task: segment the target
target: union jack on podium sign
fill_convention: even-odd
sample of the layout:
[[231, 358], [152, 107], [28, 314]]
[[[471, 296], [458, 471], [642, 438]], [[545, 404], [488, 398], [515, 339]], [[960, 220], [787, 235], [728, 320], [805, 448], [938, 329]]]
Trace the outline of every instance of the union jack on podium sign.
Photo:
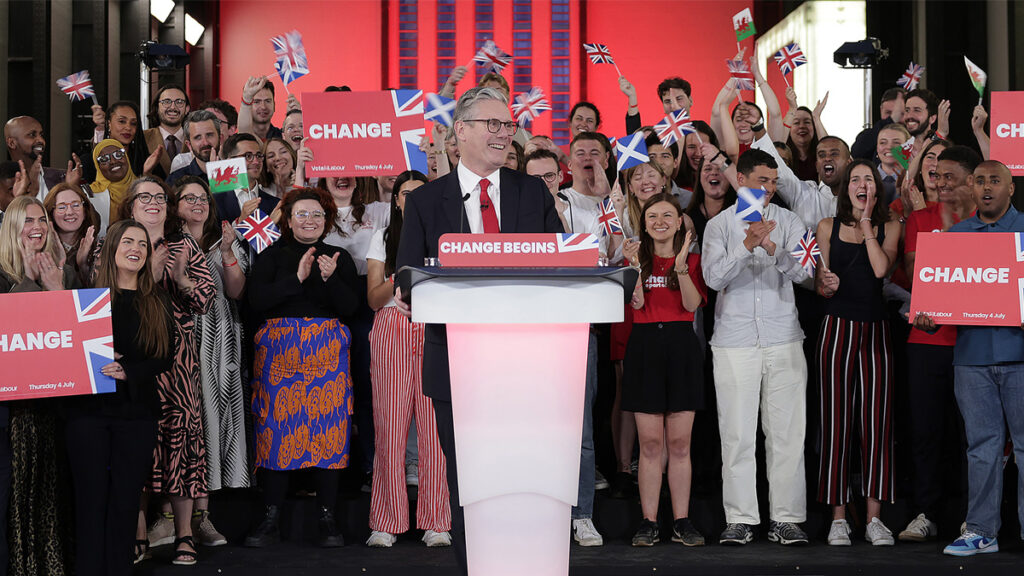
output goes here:
[[114, 392], [116, 388], [115, 380], [101, 373], [103, 366], [114, 361], [111, 316], [111, 294], [108, 288], [0, 294], [0, 317], [5, 318], [0, 333], [0, 361], [4, 365], [5, 377], [0, 387], [0, 401]]

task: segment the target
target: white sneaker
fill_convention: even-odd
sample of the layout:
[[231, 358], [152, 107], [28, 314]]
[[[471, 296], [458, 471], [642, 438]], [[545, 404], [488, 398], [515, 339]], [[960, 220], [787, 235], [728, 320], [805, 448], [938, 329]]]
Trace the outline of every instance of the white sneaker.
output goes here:
[[367, 547], [386, 548], [392, 547], [397, 539], [396, 535], [380, 531], [373, 531], [366, 542]]
[[576, 542], [585, 547], [599, 546], [603, 546], [603, 539], [601, 535], [597, 530], [590, 518], [578, 519], [572, 521], [573, 534]]
[[899, 534], [898, 539], [902, 541], [923, 542], [934, 539], [937, 535], [937, 528], [935, 524], [925, 516], [922, 512], [908, 524], [905, 530]]
[[418, 464], [415, 462], [411, 462], [406, 465], [406, 484], [409, 486], [418, 486]]
[[866, 540], [875, 546], [890, 546], [894, 545], [894, 540], [891, 531], [876, 517], [871, 519], [870, 523], [866, 526], [865, 536]]
[[594, 487], [595, 491], [608, 489], [610, 486], [609, 482], [601, 472], [595, 469], [595, 483]]
[[832, 546], [850, 546], [852, 543], [850, 537], [851, 531], [849, 525], [845, 519], [838, 520], [834, 520], [831, 525], [828, 537], [828, 544]]
[[444, 532], [437, 532], [429, 529], [425, 531], [422, 541], [429, 547], [444, 547], [451, 546], [452, 543], [450, 533], [446, 531]]

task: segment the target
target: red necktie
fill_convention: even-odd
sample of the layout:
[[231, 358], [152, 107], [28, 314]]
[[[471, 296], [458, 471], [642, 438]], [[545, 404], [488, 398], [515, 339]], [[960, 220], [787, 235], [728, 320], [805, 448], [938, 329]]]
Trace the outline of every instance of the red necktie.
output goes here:
[[487, 190], [490, 184], [489, 180], [485, 178], [480, 180], [480, 202], [484, 233], [499, 233], [500, 229], [495, 208], [487, 192]]

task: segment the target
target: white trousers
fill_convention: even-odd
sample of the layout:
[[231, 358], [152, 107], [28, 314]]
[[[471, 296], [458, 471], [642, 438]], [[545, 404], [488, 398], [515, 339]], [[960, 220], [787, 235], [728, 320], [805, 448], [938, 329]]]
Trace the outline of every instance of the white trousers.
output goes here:
[[765, 348], [728, 348], [712, 347], [723, 464], [723, 502], [727, 523], [760, 524], [756, 485], [756, 430], [759, 408], [765, 437], [766, 459], [771, 519], [780, 522], [800, 523], [806, 521], [806, 482], [804, 466], [804, 442], [806, 426], [806, 395], [807, 367], [801, 341]]

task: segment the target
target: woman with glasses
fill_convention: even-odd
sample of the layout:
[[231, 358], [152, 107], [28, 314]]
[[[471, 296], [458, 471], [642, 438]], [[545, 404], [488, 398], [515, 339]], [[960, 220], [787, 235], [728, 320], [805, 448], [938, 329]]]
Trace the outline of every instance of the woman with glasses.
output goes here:
[[[205, 179], [189, 175], [178, 180], [174, 189], [178, 202], [176, 209], [188, 233], [196, 240], [203, 251], [216, 289], [212, 305], [206, 314], [195, 315], [201, 378], [208, 493], [225, 488], [244, 488], [250, 485], [247, 451], [243, 381], [248, 372], [243, 377], [242, 342], [242, 321], [236, 301], [242, 297], [250, 264], [247, 246], [228, 222], [221, 222]], [[215, 529], [209, 517], [208, 496], [196, 498], [192, 521], [193, 531], [200, 545], [217, 546], [227, 544], [226, 538]]]
[[259, 469], [265, 507], [264, 518], [244, 540], [247, 547], [263, 547], [278, 541], [280, 512], [288, 489], [289, 471], [313, 467], [317, 502], [320, 511], [318, 544], [324, 548], [344, 545], [334, 519], [340, 470], [349, 465], [349, 419], [353, 406], [349, 361], [350, 332], [345, 324], [360, 304], [357, 273], [353, 260], [345, 250], [324, 243], [332, 219], [337, 210], [329, 193], [321, 189], [297, 188], [286, 194], [282, 205], [281, 238], [256, 258], [248, 291], [250, 306], [267, 320], [255, 336], [256, 348], [252, 406], [255, 442], [255, 467]]
[[260, 183], [266, 192], [278, 198], [282, 198], [286, 192], [292, 188], [295, 179], [296, 153], [284, 139], [277, 137], [269, 138], [263, 148], [264, 162], [260, 177]]
[[101, 218], [101, 225], [96, 232], [98, 236], [102, 237], [110, 223], [115, 221], [121, 204], [125, 198], [129, 187], [136, 178], [125, 149], [119, 141], [111, 139], [106, 139], [97, 144], [93, 149], [92, 157], [96, 172], [96, 178], [90, 186], [93, 196], [93, 204]]
[[101, 227], [100, 216], [91, 204], [85, 193], [79, 188], [74, 188], [62, 182], [50, 190], [44, 201], [44, 206], [65, 253], [66, 262], [74, 268], [80, 283], [86, 284], [91, 275], [90, 267], [97, 234]]
[[[168, 204], [177, 205], [173, 195], [159, 179], [143, 177], [136, 180], [129, 189], [119, 214], [121, 219], [133, 219], [145, 227], [153, 247], [152, 268], [157, 282], [170, 294], [175, 322], [175, 350], [172, 370], [159, 375], [157, 382], [161, 405], [154, 470], [152, 476], [152, 492], [168, 496], [174, 513], [175, 535], [173, 564], [194, 565], [197, 558], [191, 525], [193, 499], [206, 495], [207, 486], [206, 465], [201, 402], [201, 379], [194, 316], [208, 312], [213, 304], [216, 287], [203, 253], [192, 236], [182, 233], [181, 221], [176, 210], [168, 210]], [[144, 505], [140, 513], [137, 539], [146, 539]], [[144, 556], [146, 552], [143, 545], [136, 556]]]
[[[61, 479], [66, 477], [62, 465], [65, 460], [56, 458], [61, 449], [56, 445], [57, 429], [53, 400], [32, 400], [6, 403], [3, 407], [5, 426], [9, 424], [10, 486], [9, 507], [2, 508], [6, 515], [0, 519], [9, 530], [5, 544], [10, 544], [9, 566], [16, 568], [35, 566], [34, 574], [64, 574], [70, 550], [67, 540], [66, 494], [62, 490]], [[0, 231], [0, 293], [56, 291], [79, 287], [72, 267], [64, 265], [64, 253], [53, 235], [43, 205], [33, 196], [21, 196], [14, 199], [5, 212]]]

